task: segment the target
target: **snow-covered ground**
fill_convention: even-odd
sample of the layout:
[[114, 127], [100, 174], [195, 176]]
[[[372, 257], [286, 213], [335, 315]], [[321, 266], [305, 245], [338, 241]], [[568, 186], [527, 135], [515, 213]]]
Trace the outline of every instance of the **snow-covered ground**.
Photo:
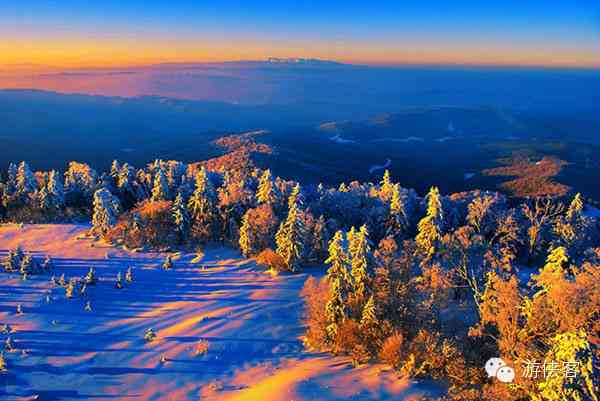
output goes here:
[[[300, 337], [303, 331], [301, 323], [302, 305], [299, 293], [307, 274], [273, 276], [264, 273], [248, 260], [242, 259], [236, 251], [224, 248], [207, 249], [203, 257], [188, 253], [176, 259], [172, 271], [161, 270], [164, 255], [153, 253], [136, 253], [97, 244], [81, 238], [87, 227], [72, 225], [0, 226], [0, 249], [2, 253], [18, 245], [40, 257], [47, 254], [53, 257], [55, 267], [52, 273], [32, 276], [25, 282], [16, 274], [0, 273], [0, 324], [8, 323], [17, 330], [11, 335], [16, 351], [5, 353], [9, 371], [0, 375], [0, 399], [8, 401], [30, 399], [57, 400], [257, 400], [261, 401], [342, 400], [416, 400], [428, 390], [429, 386], [409, 382], [379, 364], [352, 369], [346, 359], [304, 351]], [[90, 266], [95, 268], [99, 283], [89, 287], [85, 296], [66, 299], [65, 289], [50, 283], [50, 276], [83, 277]], [[133, 283], [122, 289], [114, 288], [115, 278], [119, 271], [124, 273], [130, 265], [133, 273]], [[149, 327], [158, 335], [154, 341], [146, 342], [143, 337]], [[208, 341], [208, 352], [202, 355], [197, 352], [201, 341]], [[24, 315], [15, 314], [18, 303], [22, 305]], [[83, 310], [87, 300], [92, 305], [92, 312]], [[5, 341], [6, 334], [0, 334], [0, 340]]]

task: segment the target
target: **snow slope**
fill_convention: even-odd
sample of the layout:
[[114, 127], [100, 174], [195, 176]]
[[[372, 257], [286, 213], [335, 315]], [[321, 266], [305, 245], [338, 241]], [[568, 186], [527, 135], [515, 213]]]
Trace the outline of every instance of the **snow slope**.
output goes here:
[[[272, 276], [261, 272], [251, 261], [242, 259], [236, 251], [224, 248], [209, 249], [201, 259], [189, 253], [176, 259], [172, 271], [161, 270], [164, 255], [153, 253], [135, 253], [79, 239], [88, 227], [72, 225], [0, 226], [0, 254], [18, 245], [40, 257], [50, 253], [56, 266], [51, 274], [32, 276], [25, 282], [16, 274], [0, 273], [0, 324], [10, 323], [17, 331], [10, 335], [16, 350], [5, 354], [10, 371], [0, 374], [0, 399], [8, 401], [31, 399], [50, 400], [258, 400], [262, 401], [341, 400], [413, 400], [432, 390], [427, 385], [408, 382], [381, 366], [375, 365], [352, 369], [346, 359], [305, 352], [300, 339], [302, 303], [298, 295], [307, 274]], [[50, 276], [82, 277], [92, 265], [99, 280], [97, 285], [89, 287], [86, 295], [70, 299], [65, 298], [65, 289], [50, 283]], [[124, 273], [130, 265], [133, 272], [133, 283], [122, 289], [115, 289], [114, 282], [118, 271]], [[143, 337], [149, 327], [157, 333], [157, 340], [146, 342]], [[196, 353], [200, 341], [208, 341], [207, 354]], [[15, 314], [17, 303], [23, 306], [24, 315]], [[88, 300], [93, 310], [87, 313], [83, 307]], [[0, 334], [0, 340], [4, 342], [6, 335]]]

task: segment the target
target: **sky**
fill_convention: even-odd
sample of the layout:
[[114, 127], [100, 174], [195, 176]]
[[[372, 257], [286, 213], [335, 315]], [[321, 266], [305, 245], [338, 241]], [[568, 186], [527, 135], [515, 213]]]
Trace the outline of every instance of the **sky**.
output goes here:
[[307, 57], [374, 65], [441, 64], [543, 66], [600, 68], [600, 1], [513, 0], [472, 2], [461, 0], [416, 1], [406, 0], [365, 1], [349, 0], [330, 1], [256, 0], [249, 1], [217, 0], [108, 0], [91, 2], [87, 0], [2, 0], [0, 4], [0, 67], [4, 71], [40, 66], [62, 68], [139, 66], [160, 63], [260, 60], [269, 57]]

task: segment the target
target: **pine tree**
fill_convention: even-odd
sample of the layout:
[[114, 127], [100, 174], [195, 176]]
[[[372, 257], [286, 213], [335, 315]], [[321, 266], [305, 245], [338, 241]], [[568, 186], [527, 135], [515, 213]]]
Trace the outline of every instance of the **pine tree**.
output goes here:
[[378, 321], [376, 313], [375, 301], [373, 296], [370, 296], [363, 309], [360, 322], [361, 329], [368, 330], [378, 325]]
[[26, 162], [22, 161], [19, 165], [17, 172], [16, 179], [16, 190], [19, 195], [27, 195], [32, 193], [36, 191], [37, 187], [37, 182], [35, 177]]
[[19, 272], [22, 274], [29, 274], [33, 272], [34, 270], [34, 262], [31, 256], [31, 255], [28, 254], [23, 257], [19, 268]]
[[252, 235], [253, 235], [249, 219], [249, 215], [247, 211], [244, 215], [242, 219], [242, 224], [239, 230], [239, 245], [241, 253], [246, 257], [250, 256], [254, 251], [252, 247]]
[[163, 169], [159, 169], [155, 175], [154, 182], [152, 190], [152, 198], [151, 196], [152, 201], [158, 201], [167, 200], [169, 197], [169, 189], [167, 180]]
[[536, 294], [536, 296], [540, 296], [552, 288], [556, 283], [560, 283], [567, 273], [567, 267], [569, 259], [566, 248], [562, 247], [558, 247], [552, 250], [551, 250], [547, 257], [546, 263], [537, 275], [532, 275], [532, 281], [539, 290]]
[[277, 246], [276, 252], [282, 257], [286, 264], [287, 268], [291, 271], [296, 271], [303, 253], [304, 243], [304, 227], [299, 214], [298, 205], [294, 202], [292, 202], [286, 220], [282, 222], [275, 237]]
[[409, 223], [405, 205], [400, 192], [400, 184], [396, 184], [392, 186], [391, 193], [391, 197], [389, 209], [389, 216], [386, 223], [386, 235], [389, 236], [397, 237], [403, 234], [407, 230]]
[[345, 301], [346, 297], [351, 285], [350, 278], [348, 271], [348, 258], [343, 246], [343, 232], [337, 231], [334, 236], [329, 245], [329, 258], [324, 262], [330, 265], [327, 274], [327, 278], [329, 285], [329, 293], [327, 302], [325, 308], [328, 324], [326, 328], [329, 343], [334, 341], [337, 335], [339, 324], [345, 320], [347, 316]]
[[184, 201], [181, 193], [178, 194], [172, 206], [171, 212], [176, 229], [181, 241], [186, 240], [189, 229], [189, 215], [187, 207]]
[[382, 180], [380, 183], [380, 196], [383, 201], [385, 201], [389, 200], [392, 195], [392, 191], [394, 190], [394, 185], [391, 180], [389, 170], [386, 169], [383, 176]]
[[38, 208], [44, 211], [45, 211], [49, 209], [51, 205], [51, 201], [46, 185], [43, 185], [36, 195]]
[[217, 202], [216, 193], [209, 179], [206, 169], [203, 166], [200, 171], [196, 176], [195, 185], [195, 189], [192, 195], [188, 201], [188, 207], [190, 215], [193, 220], [193, 228], [194, 234], [204, 240], [210, 239], [214, 234], [218, 213], [216, 206]]
[[360, 301], [364, 300], [370, 291], [369, 261], [371, 251], [368, 239], [368, 233], [366, 225], [363, 225], [358, 232], [354, 234], [350, 248], [351, 264], [351, 273], [353, 278], [354, 288], [354, 297]]
[[58, 172], [52, 169], [49, 174], [47, 188], [50, 203], [54, 208], [58, 209], [62, 209], [65, 204], [65, 197], [63, 185]]
[[18, 169], [17, 165], [11, 162], [10, 164], [9, 162], [8, 173], [7, 186], [9, 194], [11, 194], [16, 191], [17, 181], [17, 175]]
[[415, 239], [415, 241], [420, 251], [428, 257], [430, 257], [434, 255], [439, 242], [442, 236], [443, 212], [439, 191], [437, 187], [432, 187], [427, 197], [428, 201], [428, 204], [426, 216], [418, 222], [418, 233]]
[[326, 259], [327, 255], [327, 250], [328, 246], [327, 241], [327, 232], [326, 223], [323, 215], [321, 215], [316, 221], [313, 227], [312, 237], [311, 244], [311, 258], [319, 263], [321, 263]]
[[102, 235], [106, 234], [110, 228], [116, 224], [119, 210], [120, 207], [118, 199], [111, 194], [107, 189], [101, 188], [94, 193], [94, 202], [93, 200], [94, 210], [92, 220], [93, 227], [91, 231]]
[[256, 195], [257, 203], [266, 203], [274, 205], [277, 199], [274, 183], [271, 173], [269, 169], [265, 170], [260, 178]]
[[115, 183], [117, 183], [120, 171], [120, 165], [118, 161], [119, 160], [113, 160], [112, 164], [111, 165], [111, 170], [110, 174], [112, 178], [113, 178]]
[[298, 182], [292, 189], [292, 191], [288, 199], [288, 209], [292, 209], [292, 205], [296, 205], [297, 207], [301, 207], [303, 203], [300, 184], [299, 186]]

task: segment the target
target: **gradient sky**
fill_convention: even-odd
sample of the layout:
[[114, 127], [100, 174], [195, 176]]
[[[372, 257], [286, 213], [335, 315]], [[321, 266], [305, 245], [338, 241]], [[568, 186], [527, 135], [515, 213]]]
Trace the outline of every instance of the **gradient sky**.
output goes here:
[[344, 0], [323, 2], [311, 1], [273, 0], [234, 1], [230, 0], [109, 0], [92, 2], [87, 0], [2, 0], [0, 6], [0, 65], [5, 71], [34, 65], [58, 67], [117, 67], [168, 62], [196, 62], [263, 59], [267, 57], [311, 57], [366, 64], [473, 64], [564, 66], [600, 68], [600, 1], [503, 0], [494, 5], [484, 5], [485, 1], [470, 2], [461, 0], [419, 1], [388, 0], [384, 1]]

